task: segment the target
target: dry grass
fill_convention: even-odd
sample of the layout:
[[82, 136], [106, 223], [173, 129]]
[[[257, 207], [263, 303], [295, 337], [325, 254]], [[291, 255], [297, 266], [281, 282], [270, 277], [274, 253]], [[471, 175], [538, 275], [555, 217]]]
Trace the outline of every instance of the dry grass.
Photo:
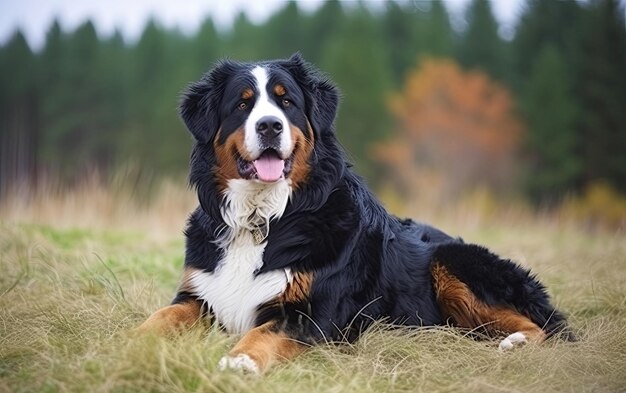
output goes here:
[[135, 336], [128, 331], [172, 297], [183, 261], [182, 230], [186, 214], [194, 206], [193, 195], [183, 187], [168, 184], [148, 206], [141, 205], [130, 195], [93, 184], [72, 192], [49, 192], [37, 194], [27, 202], [14, 199], [0, 208], [0, 391], [75, 391], [106, 392], [110, 391], [201, 392], [217, 391], [294, 392], [375, 392], [390, 391], [433, 392], [472, 391], [481, 392], [626, 391], [626, 242], [622, 233], [585, 233], [572, 224], [529, 215], [525, 209], [508, 209], [495, 214], [486, 214], [481, 201], [456, 205], [447, 213], [423, 214], [451, 233], [460, 234], [468, 241], [479, 242], [534, 269], [548, 286], [560, 307], [568, 313], [581, 341], [574, 343], [552, 341], [540, 346], [527, 346], [510, 353], [498, 353], [496, 342], [471, 340], [460, 331], [451, 328], [393, 329], [379, 323], [354, 345], [318, 346], [292, 362], [275, 368], [262, 378], [215, 370], [217, 361], [237, 339], [214, 329], [198, 328], [180, 338], [166, 339], [150, 336]]
[[133, 230], [152, 237], [164, 237], [171, 238], [181, 233], [186, 217], [198, 205], [195, 193], [182, 181], [164, 180], [159, 182], [144, 178], [128, 168], [109, 179], [104, 179], [96, 173], [75, 187], [69, 188], [61, 186], [59, 182], [54, 180], [41, 182], [36, 189], [15, 189], [0, 201], [0, 218], [6, 222], [34, 223], [57, 228], [85, 228], [103, 230]]

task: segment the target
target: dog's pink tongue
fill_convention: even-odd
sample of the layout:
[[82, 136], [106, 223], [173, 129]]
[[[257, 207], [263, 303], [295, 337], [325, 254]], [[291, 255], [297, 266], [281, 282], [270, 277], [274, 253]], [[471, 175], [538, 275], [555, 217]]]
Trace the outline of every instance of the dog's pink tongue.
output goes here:
[[273, 154], [264, 154], [252, 163], [255, 167], [258, 176], [261, 181], [269, 182], [273, 182], [279, 180], [282, 176], [285, 164], [284, 161], [277, 156]]

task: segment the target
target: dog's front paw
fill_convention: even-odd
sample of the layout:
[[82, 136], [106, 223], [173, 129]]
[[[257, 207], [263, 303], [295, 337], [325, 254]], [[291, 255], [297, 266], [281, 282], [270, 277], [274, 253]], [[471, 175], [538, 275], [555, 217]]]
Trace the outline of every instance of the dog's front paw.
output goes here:
[[260, 374], [260, 369], [258, 365], [251, 357], [244, 353], [233, 356], [228, 355], [223, 357], [218, 364], [218, 368], [223, 371], [227, 369], [242, 370], [240, 371], [249, 372], [258, 375]]
[[516, 346], [527, 343], [527, 339], [524, 334], [520, 332], [516, 332], [508, 336], [500, 342], [499, 347], [499, 351], [507, 351], [514, 348]]

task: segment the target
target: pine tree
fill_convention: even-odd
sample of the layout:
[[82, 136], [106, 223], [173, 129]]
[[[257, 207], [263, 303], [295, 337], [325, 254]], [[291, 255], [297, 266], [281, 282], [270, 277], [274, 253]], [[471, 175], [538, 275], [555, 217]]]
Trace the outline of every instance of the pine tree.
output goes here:
[[545, 43], [551, 43], [561, 52], [568, 66], [566, 71], [569, 80], [574, 81], [579, 80], [579, 71], [584, 53], [581, 47], [581, 25], [583, 16], [583, 11], [576, 0], [547, 1], [543, 0], [528, 0], [518, 23], [515, 37], [512, 44], [512, 51], [514, 74], [512, 80], [514, 88], [520, 93], [523, 89], [525, 82], [530, 75], [533, 60], [537, 58], [539, 52]]
[[583, 43], [585, 55], [583, 62], [578, 90], [582, 113], [580, 127], [584, 145], [583, 154], [585, 161], [585, 183], [601, 180], [608, 181], [622, 192], [626, 192], [626, 29], [624, 21], [624, 10], [616, 0], [596, 0], [590, 4], [589, 22], [584, 30], [585, 34]]
[[416, 20], [415, 13], [410, 12], [407, 5], [401, 5], [394, 1], [388, 0], [386, 4], [386, 11], [383, 17], [382, 22], [385, 33], [385, 37], [390, 57], [391, 69], [395, 85], [399, 87], [404, 80], [406, 71], [415, 64], [416, 60], [417, 46], [415, 39]]
[[98, 72], [100, 44], [93, 24], [88, 21], [79, 26], [75, 31], [68, 35], [62, 32], [58, 23], [54, 23], [48, 34], [46, 47], [42, 55], [43, 83], [46, 87], [46, 94], [42, 95], [43, 113], [42, 122], [45, 126], [45, 136], [42, 140], [45, 166], [59, 172], [66, 180], [75, 180], [86, 173], [87, 168], [98, 165], [98, 159], [92, 154], [95, 146], [99, 144], [100, 122], [103, 118], [101, 103], [103, 99], [100, 88], [103, 82]]
[[261, 37], [262, 37], [263, 28], [254, 25], [248, 18], [245, 13], [241, 12], [235, 19], [231, 32], [227, 36], [228, 57], [232, 58], [236, 60], [249, 61], [264, 59], [263, 49]]
[[424, 56], [445, 57], [452, 57], [454, 53], [454, 46], [455, 40], [454, 33], [451, 26], [449, 14], [443, 1], [434, 1], [425, 4], [431, 8], [423, 12], [417, 12], [417, 17], [415, 21], [414, 41], [419, 54]]
[[198, 32], [193, 38], [193, 49], [191, 55], [192, 59], [194, 59], [194, 70], [192, 71], [193, 75], [198, 76], [209, 68], [217, 60], [224, 55], [224, 50], [219, 32], [217, 30], [213, 21], [210, 17], [207, 17], [202, 24]]
[[264, 26], [262, 36], [263, 40], [262, 45], [262, 51], [264, 59], [285, 58], [298, 51], [302, 51], [305, 35], [305, 28], [306, 24], [304, 18], [301, 14], [295, 1], [290, 0], [285, 7], [280, 10], [269, 19]]
[[100, 108], [99, 128], [96, 134], [97, 143], [93, 153], [100, 167], [107, 170], [114, 168], [118, 162], [126, 161], [127, 157], [120, 156], [123, 149], [120, 145], [120, 141], [125, 133], [129, 118], [129, 108], [131, 91], [130, 86], [131, 82], [129, 69], [130, 65], [126, 45], [120, 32], [116, 31], [110, 38], [101, 40], [97, 66], [95, 72], [98, 76], [97, 85], [100, 98], [100, 102], [97, 104]]
[[531, 75], [526, 87], [522, 105], [528, 128], [526, 147], [529, 153], [530, 164], [526, 184], [529, 193], [535, 201], [556, 201], [568, 191], [574, 189], [581, 170], [581, 159], [576, 153], [579, 146], [578, 134], [576, 132], [577, 109], [572, 97], [572, 89], [567, 77], [566, 69], [567, 65], [556, 47], [551, 44], [545, 44], [531, 69]]
[[183, 130], [183, 126], [177, 117], [176, 108], [180, 92], [189, 81], [196, 79], [200, 76], [194, 73], [197, 69], [192, 62], [181, 62], [180, 59], [192, 58], [192, 45], [187, 45], [187, 40], [180, 32], [167, 30], [150, 20], [133, 52], [132, 74], [131, 121], [125, 138], [123, 155], [138, 161], [157, 173], [169, 173], [179, 171], [185, 168], [190, 144], [190, 139]]
[[63, 160], [58, 148], [63, 144], [63, 136], [66, 132], [62, 119], [65, 113], [70, 110], [67, 97], [69, 87], [67, 62], [68, 52], [67, 36], [62, 32], [59, 22], [55, 19], [47, 33], [45, 45], [41, 57], [40, 77], [42, 85], [46, 85], [46, 94], [41, 95], [41, 113], [42, 123], [46, 125], [41, 136], [40, 153], [40, 159], [44, 167], [51, 172], [60, 172]]
[[313, 63], [320, 63], [324, 55], [332, 40], [336, 38], [344, 25], [345, 25], [347, 16], [338, 0], [328, 0], [313, 14], [308, 25], [308, 30], [305, 47], [302, 49], [303, 55]]
[[16, 31], [4, 47], [0, 49], [0, 114], [0, 199], [12, 187], [19, 182], [27, 182], [35, 179], [37, 162], [37, 148], [39, 129], [38, 102], [35, 92], [38, 84], [35, 58], [24, 36], [20, 31]]
[[109, 143], [106, 124], [108, 122], [104, 89], [110, 81], [103, 80], [102, 59], [103, 46], [100, 42], [92, 22], [87, 21], [76, 29], [69, 37], [67, 67], [69, 85], [63, 95], [67, 102], [69, 110], [64, 114], [64, 119], [67, 123], [63, 135], [65, 142], [62, 153], [64, 157], [72, 157], [74, 164], [67, 162], [65, 170], [68, 175], [83, 175], [88, 166], [106, 168], [110, 163], [112, 147]]
[[463, 36], [459, 48], [459, 62], [466, 68], [478, 68], [485, 71], [495, 78], [502, 79], [503, 75], [504, 44], [498, 34], [498, 24], [492, 13], [489, 0], [473, 0], [470, 4], [466, 12], [466, 18], [469, 25], [467, 30]]
[[372, 143], [385, 137], [389, 132], [389, 123], [386, 100], [391, 84], [389, 58], [377, 20], [365, 7], [359, 6], [349, 18], [342, 31], [329, 47], [322, 63], [324, 70], [328, 72], [343, 91], [344, 95], [337, 122], [337, 132], [339, 140], [346, 146], [359, 172], [372, 181], [377, 181], [377, 170], [371, 159], [369, 150]]

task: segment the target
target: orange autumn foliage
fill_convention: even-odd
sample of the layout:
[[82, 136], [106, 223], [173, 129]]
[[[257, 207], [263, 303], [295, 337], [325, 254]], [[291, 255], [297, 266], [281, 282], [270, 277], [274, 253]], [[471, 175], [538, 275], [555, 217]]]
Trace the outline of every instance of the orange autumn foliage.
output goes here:
[[391, 98], [390, 107], [397, 125], [397, 131], [392, 139], [374, 147], [373, 152], [375, 158], [389, 169], [392, 181], [406, 193], [419, 192], [415, 187], [425, 187], [416, 177], [439, 175], [439, 185], [448, 196], [478, 186], [505, 190], [513, 184], [516, 156], [522, 133], [522, 127], [514, 112], [514, 102], [508, 90], [480, 71], [463, 71], [453, 60], [437, 59], [424, 59], [418, 68], [409, 73], [403, 90]]

